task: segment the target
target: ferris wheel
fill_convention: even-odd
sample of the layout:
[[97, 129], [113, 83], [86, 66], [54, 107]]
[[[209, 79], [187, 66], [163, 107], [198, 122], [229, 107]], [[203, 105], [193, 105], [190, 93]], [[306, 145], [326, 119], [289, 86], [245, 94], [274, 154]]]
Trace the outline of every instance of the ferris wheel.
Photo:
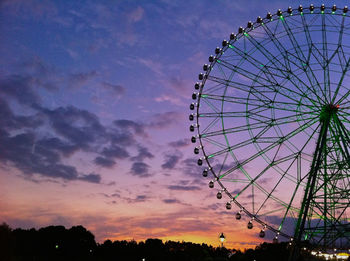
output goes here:
[[282, 238], [296, 242], [307, 241], [323, 247], [350, 247], [350, 151], [350, 18], [347, 7], [342, 8], [310, 5], [306, 8], [301, 6], [295, 9], [279, 10], [274, 14], [268, 13], [264, 18], [258, 17], [255, 22], [249, 22], [245, 28], [239, 27], [237, 34], [232, 33], [228, 40], [223, 40], [221, 48], [217, 47], [198, 77], [199, 81], [194, 85], [195, 91], [192, 95], [191, 113], [189, 119], [192, 123], [189, 130], [195, 133], [190, 140], [195, 144], [194, 153], [199, 155], [197, 164], [203, 167], [202, 175], [209, 178], [209, 187], [216, 190], [217, 198], [224, 201], [226, 209], [233, 212], [235, 219], [247, 221], [247, 229], [255, 229], [260, 237], [270, 236], [275, 243]]

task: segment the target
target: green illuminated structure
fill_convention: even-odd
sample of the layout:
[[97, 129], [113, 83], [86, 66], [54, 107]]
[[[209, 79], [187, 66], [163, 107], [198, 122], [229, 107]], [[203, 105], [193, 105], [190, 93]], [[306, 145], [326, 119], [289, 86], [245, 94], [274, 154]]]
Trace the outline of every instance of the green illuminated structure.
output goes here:
[[194, 101], [190, 106], [192, 112], [189, 118], [193, 123], [189, 129], [195, 133], [190, 140], [196, 144], [194, 154], [201, 154], [197, 165], [207, 165], [203, 171], [203, 176], [211, 175], [209, 187], [217, 190], [217, 199], [226, 198], [225, 207], [231, 211], [233, 205], [237, 207], [236, 220], [247, 220], [247, 229], [258, 229], [260, 237], [271, 237], [274, 243], [281, 239], [296, 242], [296, 247], [305, 240], [322, 248], [350, 248], [350, 197], [350, 145], [350, 96], [350, 18], [347, 7], [341, 8], [310, 5], [307, 9], [300, 6], [296, 9], [289, 8], [285, 11], [278, 10], [276, 14], [268, 13], [265, 18], [258, 17], [256, 22], [248, 22], [247, 28], [240, 27], [237, 34], [232, 33], [229, 40], [224, 40], [221, 47], [215, 48], [215, 55], [209, 56], [209, 63], [204, 65], [192, 97]]

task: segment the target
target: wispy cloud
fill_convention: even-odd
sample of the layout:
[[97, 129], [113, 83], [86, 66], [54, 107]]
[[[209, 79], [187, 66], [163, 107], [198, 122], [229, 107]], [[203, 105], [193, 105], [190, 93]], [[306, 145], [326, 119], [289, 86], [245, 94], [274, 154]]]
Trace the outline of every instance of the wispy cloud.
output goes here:
[[94, 69], [93, 71], [85, 72], [73, 73], [69, 75], [69, 81], [72, 87], [75, 88], [80, 88], [90, 80], [97, 76], [97, 73]]
[[190, 145], [189, 139], [181, 139], [176, 141], [170, 142], [167, 144], [171, 147], [177, 148], [181, 148], [186, 147]]
[[162, 102], [167, 103], [169, 102], [178, 106], [181, 106], [185, 104], [185, 102], [181, 98], [171, 95], [163, 94], [155, 98], [155, 101], [158, 102]]
[[151, 176], [151, 174], [149, 172], [150, 166], [147, 164], [143, 162], [134, 162], [132, 165], [130, 172], [133, 176], [137, 176], [142, 178], [146, 178]]
[[169, 185], [167, 188], [170, 190], [186, 191], [188, 191], [200, 190], [200, 187], [196, 186], [190, 186], [186, 185], [188, 186], [178, 185]]
[[135, 161], [143, 161], [145, 159], [151, 159], [155, 157], [149, 150], [148, 148], [140, 145], [138, 145], [138, 154], [136, 156], [132, 157], [132, 160]]
[[166, 153], [164, 156], [164, 163], [160, 166], [164, 169], [170, 169], [168, 170], [174, 169], [179, 161], [182, 157], [183, 156], [181, 152], [180, 151], [176, 151], [171, 153]]
[[167, 204], [179, 204], [182, 202], [180, 200], [176, 199], [163, 199], [162, 201]]
[[110, 83], [106, 82], [103, 82], [102, 85], [105, 89], [109, 91], [117, 97], [119, 98], [123, 96], [124, 95], [126, 91], [125, 87], [124, 87], [120, 85]]
[[108, 168], [112, 168], [116, 163], [113, 159], [99, 156], [97, 157], [96, 157], [94, 161], [95, 163], [96, 164], [103, 167]]

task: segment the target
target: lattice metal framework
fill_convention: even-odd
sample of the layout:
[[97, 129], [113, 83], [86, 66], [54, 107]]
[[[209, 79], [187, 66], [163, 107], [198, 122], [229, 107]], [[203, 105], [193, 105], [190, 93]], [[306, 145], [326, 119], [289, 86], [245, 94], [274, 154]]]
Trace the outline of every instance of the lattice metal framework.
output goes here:
[[299, 242], [305, 240], [324, 247], [349, 247], [350, 239], [349, 217], [350, 165], [349, 145], [350, 73], [350, 19], [347, 7], [341, 8], [310, 5], [307, 9], [300, 6], [296, 9], [289, 8], [285, 11], [278, 10], [276, 14], [269, 14], [264, 18], [258, 17], [256, 22], [248, 22], [246, 29], [240, 27], [237, 34], [232, 33], [229, 40], [224, 40], [221, 48], [217, 47], [214, 55], [209, 57], [209, 64], [204, 65], [192, 97], [194, 101], [190, 106], [191, 131], [197, 132], [191, 139], [196, 145], [193, 153], [200, 154], [198, 165], [208, 165], [203, 171], [203, 176], [211, 176], [209, 187], [217, 189], [217, 199], [227, 198], [226, 208], [230, 210], [234, 204], [239, 207], [235, 219], [248, 218], [248, 229], [259, 227], [261, 237], [265, 237], [265, 232], [272, 231], [275, 243], [281, 236]]

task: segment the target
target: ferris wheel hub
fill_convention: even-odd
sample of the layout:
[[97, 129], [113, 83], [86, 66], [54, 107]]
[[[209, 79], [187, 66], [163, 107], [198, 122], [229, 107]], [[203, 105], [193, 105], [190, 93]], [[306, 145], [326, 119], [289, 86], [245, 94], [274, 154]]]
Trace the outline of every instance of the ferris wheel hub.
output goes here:
[[332, 116], [333, 115], [337, 113], [339, 109], [339, 104], [336, 105], [331, 103], [329, 104], [327, 104], [322, 107], [320, 115], [320, 120], [323, 121], [327, 119], [330, 119]]

